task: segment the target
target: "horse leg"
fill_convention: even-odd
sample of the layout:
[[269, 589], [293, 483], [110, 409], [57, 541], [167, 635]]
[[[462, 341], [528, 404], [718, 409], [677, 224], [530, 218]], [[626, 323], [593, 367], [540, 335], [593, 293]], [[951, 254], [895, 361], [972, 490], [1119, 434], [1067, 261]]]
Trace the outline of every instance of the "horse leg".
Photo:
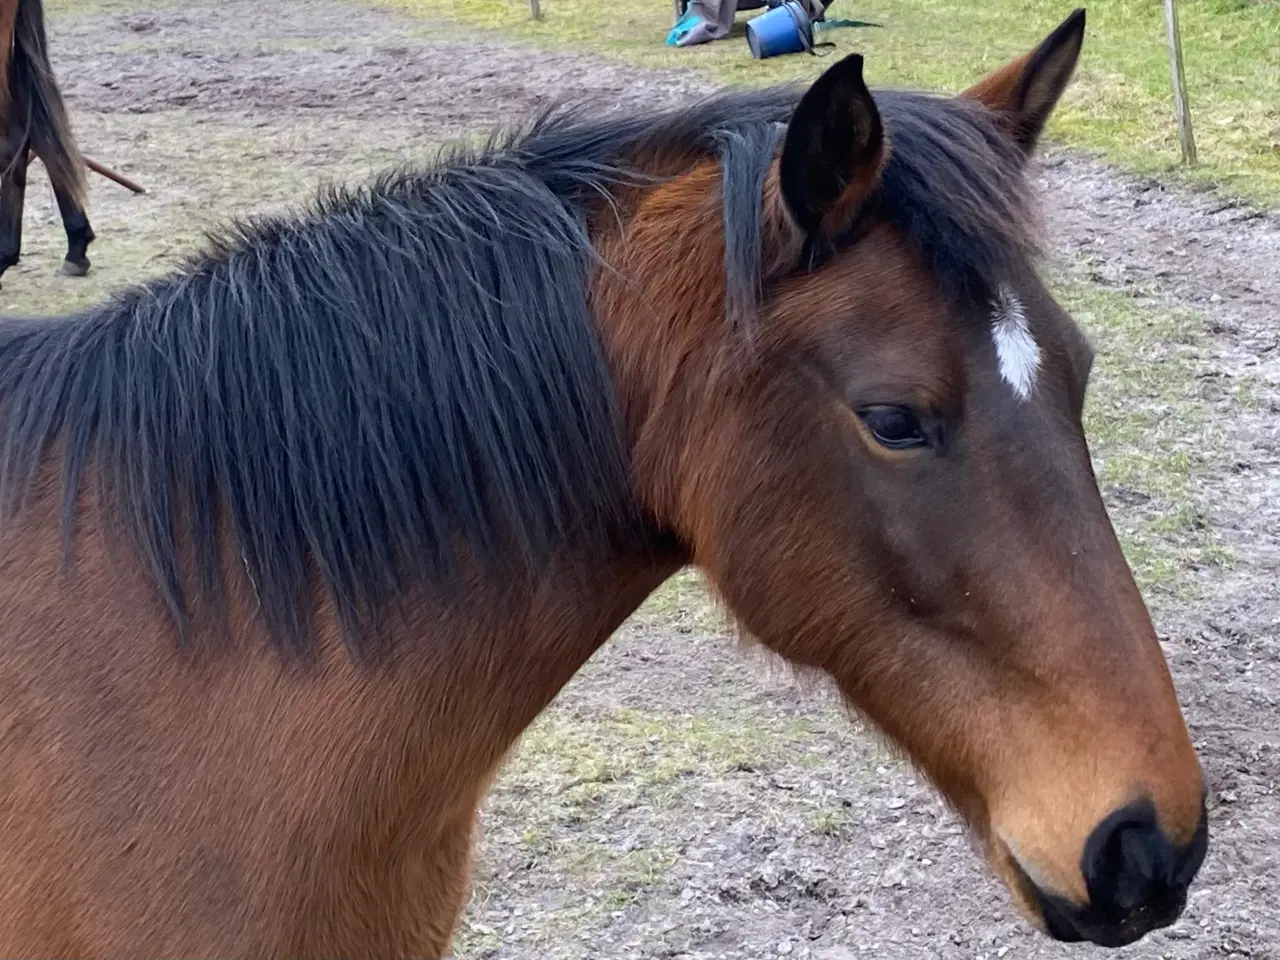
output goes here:
[[87, 255], [87, 247], [96, 238], [83, 205], [76, 198], [74, 193], [59, 182], [53, 182], [53, 188], [68, 241], [68, 250], [61, 271], [63, 275], [79, 277], [86, 275], [91, 265]]
[[86, 177], [83, 162], [71, 132], [63, 100], [48, 58], [48, 46], [43, 7], [40, 0], [22, 0], [16, 12], [9, 76], [13, 96], [10, 125], [20, 114], [30, 135], [29, 145], [45, 166], [53, 186], [69, 241], [69, 249], [63, 268], [65, 274], [79, 276], [88, 272], [89, 264], [85, 251], [94, 236], [84, 212], [86, 197]]
[[0, 276], [20, 260], [23, 222], [23, 213], [27, 175], [27, 142], [20, 127], [15, 127], [12, 120], [0, 153], [0, 162], [3, 166], [3, 173], [0, 177]]

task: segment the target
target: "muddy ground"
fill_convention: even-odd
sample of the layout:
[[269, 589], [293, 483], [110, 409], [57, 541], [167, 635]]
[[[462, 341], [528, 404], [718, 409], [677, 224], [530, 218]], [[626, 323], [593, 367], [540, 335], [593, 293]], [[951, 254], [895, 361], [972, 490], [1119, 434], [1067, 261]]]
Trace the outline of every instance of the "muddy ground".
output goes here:
[[[760, 655], [738, 649], [694, 578], [685, 575], [659, 593], [589, 665], [534, 728], [486, 807], [475, 896], [457, 945], [465, 958], [889, 958], [1102, 957], [1105, 951], [1052, 945], [1030, 931], [983, 869], [956, 821], [923, 784], [814, 683], [802, 683]], [[1151, 427], [1115, 453], [1148, 464], [1192, 462], [1183, 485], [1129, 484], [1103, 469], [1104, 491], [1127, 546], [1153, 572], [1143, 579], [1211, 785], [1213, 849], [1183, 921], [1112, 957], [1151, 958], [1280, 957], [1280, 397], [1280, 220], [1209, 194], [1189, 195], [1120, 175], [1087, 157], [1051, 149], [1040, 171], [1058, 275], [1106, 304], [1122, 296], [1134, 321], [1108, 338], [1114, 380], [1157, 381], [1160, 388], [1132, 393]], [[709, 89], [696, 75], [642, 72], [594, 59], [509, 46], [335, 0], [199, 0], [170, 4], [50, 2], [54, 57], [84, 151], [142, 181], [151, 192], [138, 198], [98, 179], [92, 186], [95, 271], [82, 282], [55, 276], [63, 245], [51, 196], [40, 174], [33, 176], [24, 263], [5, 275], [0, 310], [43, 313], [63, 310], [165, 268], [226, 216], [293, 205], [326, 180], [361, 179], [378, 167], [423, 157], [438, 142], [501, 122], [566, 93], [614, 105], [680, 101]], [[1160, 521], [1185, 507], [1213, 540], [1215, 563], [1186, 551], [1184, 529]], [[1178, 341], [1165, 335], [1168, 315], [1178, 317]]]

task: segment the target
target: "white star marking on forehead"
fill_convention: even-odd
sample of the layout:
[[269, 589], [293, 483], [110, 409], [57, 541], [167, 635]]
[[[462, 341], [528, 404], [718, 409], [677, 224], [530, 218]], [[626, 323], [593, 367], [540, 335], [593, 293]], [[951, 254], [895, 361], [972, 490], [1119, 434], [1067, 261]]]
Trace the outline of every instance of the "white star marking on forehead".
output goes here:
[[1000, 375], [1009, 384], [1020, 399], [1026, 400], [1031, 394], [1040, 363], [1040, 350], [1031, 332], [1021, 303], [1007, 287], [1000, 287], [992, 316], [992, 334], [996, 349]]

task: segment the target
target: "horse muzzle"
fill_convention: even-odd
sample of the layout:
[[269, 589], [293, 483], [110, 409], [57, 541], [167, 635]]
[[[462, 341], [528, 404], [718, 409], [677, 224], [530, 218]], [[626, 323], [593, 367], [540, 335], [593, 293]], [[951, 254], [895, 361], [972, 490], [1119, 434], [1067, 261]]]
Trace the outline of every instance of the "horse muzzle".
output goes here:
[[1171, 925], [1183, 914], [1190, 885], [1204, 860], [1208, 842], [1207, 816], [1203, 808], [1195, 834], [1189, 842], [1177, 847], [1158, 824], [1151, 804], [1144, 801], [1116, 811], [1095, 828], [1085, 845], [1081, 866], [1090, 900], [1082, 905], [1040, 887], [1014, 858], [1013, 865], [1028, 902], [1038, 910], [1047, 934], [1063, 942], [1089, 942], [1112, 949], [1134, 943], [1151, 931]]

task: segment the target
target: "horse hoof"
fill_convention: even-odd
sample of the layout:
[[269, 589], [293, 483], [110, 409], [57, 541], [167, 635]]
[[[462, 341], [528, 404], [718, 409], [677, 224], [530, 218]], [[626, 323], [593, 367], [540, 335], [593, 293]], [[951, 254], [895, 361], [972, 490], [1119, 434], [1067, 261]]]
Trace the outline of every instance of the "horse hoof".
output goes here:
[[79, 263], [69, 260], [65, 260], [61, 268], [60, 274], [71, 277], [84, 277], [89, 271], [90, 267], [90, 263], [87, 259]]

